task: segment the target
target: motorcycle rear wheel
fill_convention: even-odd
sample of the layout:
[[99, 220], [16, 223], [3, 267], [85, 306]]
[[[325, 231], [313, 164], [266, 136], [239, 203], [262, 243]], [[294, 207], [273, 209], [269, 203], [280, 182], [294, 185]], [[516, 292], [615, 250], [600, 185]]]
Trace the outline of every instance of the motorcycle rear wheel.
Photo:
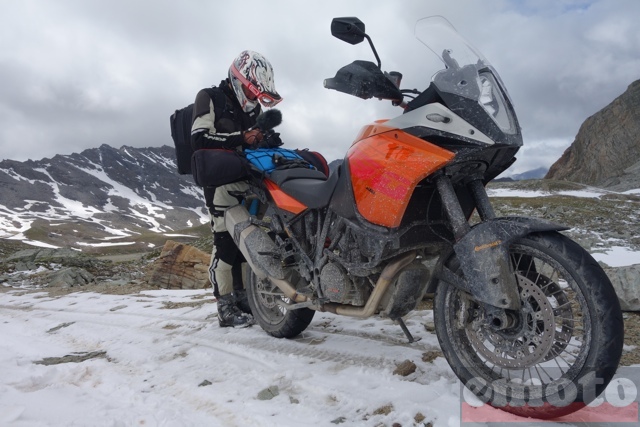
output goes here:
[[[437, 336], [446, 359], [455, 373], [469, 389], [485, 403], [516, 415], [544, 419], [554, 418], [577, 411], [594, 399], [606, 388], [617, 368], [622, 352], [624, 328], [620, 306], [611, 282], [596, 261], [579, 245], [560, 233], [552, 232], [530, 235], [511, 244], [509, 251], [518, 284], [521, 301], [521, 311], [508, 314], [514, 323], [510, 329], [500, 330], [484, 318], [482, 306], [469, 295], [442, 280], [438, 285], [434, 301], [434, 314]], [[461, 275], [458, 261], [454, 256], [448, 264], [449, 268]]]
[[279, 338], [294, 338], [307, 328], [315, 315], [315, 311], [307, 308], [302, 308], [293, 310], [289, 310], [277, 302], [281, 301], [287, 303], [292, 303], [278, 287], [274, 285], [267, 279], [261, 280], [251, 271], [248, 277], [247, 290], [248, 301], [252, 311], [253, 316], [263, 330], [274, 337]]

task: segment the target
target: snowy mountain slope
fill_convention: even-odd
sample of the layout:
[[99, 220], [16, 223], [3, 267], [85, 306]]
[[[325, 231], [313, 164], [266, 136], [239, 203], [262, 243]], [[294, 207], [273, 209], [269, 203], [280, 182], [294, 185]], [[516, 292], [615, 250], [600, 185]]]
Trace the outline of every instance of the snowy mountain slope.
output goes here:
[[101, 147], [66, 156], [58, 155], [50, 159], [21, 162], [6, 160], [0, 162], [0, 237], [27, 240], [36, 240], [43, 245], [79, 247], [77, 243], [94, 244], [99, 241], [110, 242], [138, 236], [144, 233], [170, 233], [207, 222], [201, 190], [193, 183], [191, 176], [177, 175], [173, 147], [134, 148], [123, 146], [119, 150], [103, 144]]

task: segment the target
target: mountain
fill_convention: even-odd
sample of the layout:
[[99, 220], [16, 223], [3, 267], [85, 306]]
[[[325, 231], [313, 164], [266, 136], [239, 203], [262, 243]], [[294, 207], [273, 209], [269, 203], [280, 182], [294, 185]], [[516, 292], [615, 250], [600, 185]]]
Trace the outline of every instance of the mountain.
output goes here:
[[586, 120], [582, 125], [574, 141], [557, 162], [552, 165], [545, 178], [550, 179], [571, 181], [609, 189], [616, 191], [624, 191], [640, 187], [640, 79], [631, 84], [625, 92], [604, 108]]
[[520, 180], [539, 179], [544, 177], [548, 171], [548, 169], [543, 167], [539, 167], [539, 168], [527, 171], [519, 174], [515, 174], [510, 177], [516, 181]]
[[535, 179], [539, 179], [543, 178], [548, 171], [548, 169], [543, 167], [539, 167], [539, 168], [523, 172], [523, 173], [506, 176], [495, 179], [494, 182], [510, 182], [515, 181]]
[[0, 237], [36, 241], [43, 245], [84, 249], [98, 246], [123, 245], [154, 246], [145, 237], [160, 234], [170, 234], [208, 222], [201, 190], [194, 183], [191, 177], [179, 175], [176, 169], [174, 148], [169, 146], [142, 148], [124, 146], [118, 149], [105, 145], [69, 155], [57, 155], [50, 159], [20, 161], [6, 160], [0, 161]]

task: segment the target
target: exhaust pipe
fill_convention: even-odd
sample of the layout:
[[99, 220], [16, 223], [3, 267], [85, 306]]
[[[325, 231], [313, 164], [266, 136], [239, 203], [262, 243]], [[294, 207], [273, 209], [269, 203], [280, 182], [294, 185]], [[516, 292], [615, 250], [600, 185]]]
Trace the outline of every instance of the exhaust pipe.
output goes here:
[[261, 279], [268, 279], [281, 290], [290, 299], [299, 303], [307, 301], [307, 297], [298, 293], [293, 285], [286, 280], [286, 272], [281, 263], [274, 255], [279, 252], [277, 246], [264, 230], [250, 222], [250, 216], [246, 208], [242, 205], [237, 205], [226, 210], [224, 216], [225, 224], [234, 241], [256, 275]]

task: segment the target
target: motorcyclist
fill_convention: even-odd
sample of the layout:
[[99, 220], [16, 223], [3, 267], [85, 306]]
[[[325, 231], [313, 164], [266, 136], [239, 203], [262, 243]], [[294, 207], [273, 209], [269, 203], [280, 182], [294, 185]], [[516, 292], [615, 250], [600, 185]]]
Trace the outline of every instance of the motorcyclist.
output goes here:
[[[205, 149], [232, 149], [241, 150], [255, 145], [264, 138], [259, 129], [251, 129], [261, 111], [261, 104], [265, 107], [273, 107], [282, 100], [275, 88], [273, 69], [269, 61], [259, 53], [245, 49], [231, 64], [227, 78], [221, 81], [215, 94], [225, 97], [223, 113], [216, 115], [214, 106], [220, 104], [204, 89], [198, 92], [194, 104], [191, 143], [194, 150]], [[246, 327], [254, 323], [248, 303], [242, 279], [241, 265], [244, 259], [226, 228], [223, 217], [225, 209], [242, 202], [242, 194], [249, 188], [245, 180], [217, 187], [204, 187], [205, 202], [210, 214], [213, 237], [213, 247], [209, 269], [209, 276], [217, 301], [218, 319], [221, 327]]]

